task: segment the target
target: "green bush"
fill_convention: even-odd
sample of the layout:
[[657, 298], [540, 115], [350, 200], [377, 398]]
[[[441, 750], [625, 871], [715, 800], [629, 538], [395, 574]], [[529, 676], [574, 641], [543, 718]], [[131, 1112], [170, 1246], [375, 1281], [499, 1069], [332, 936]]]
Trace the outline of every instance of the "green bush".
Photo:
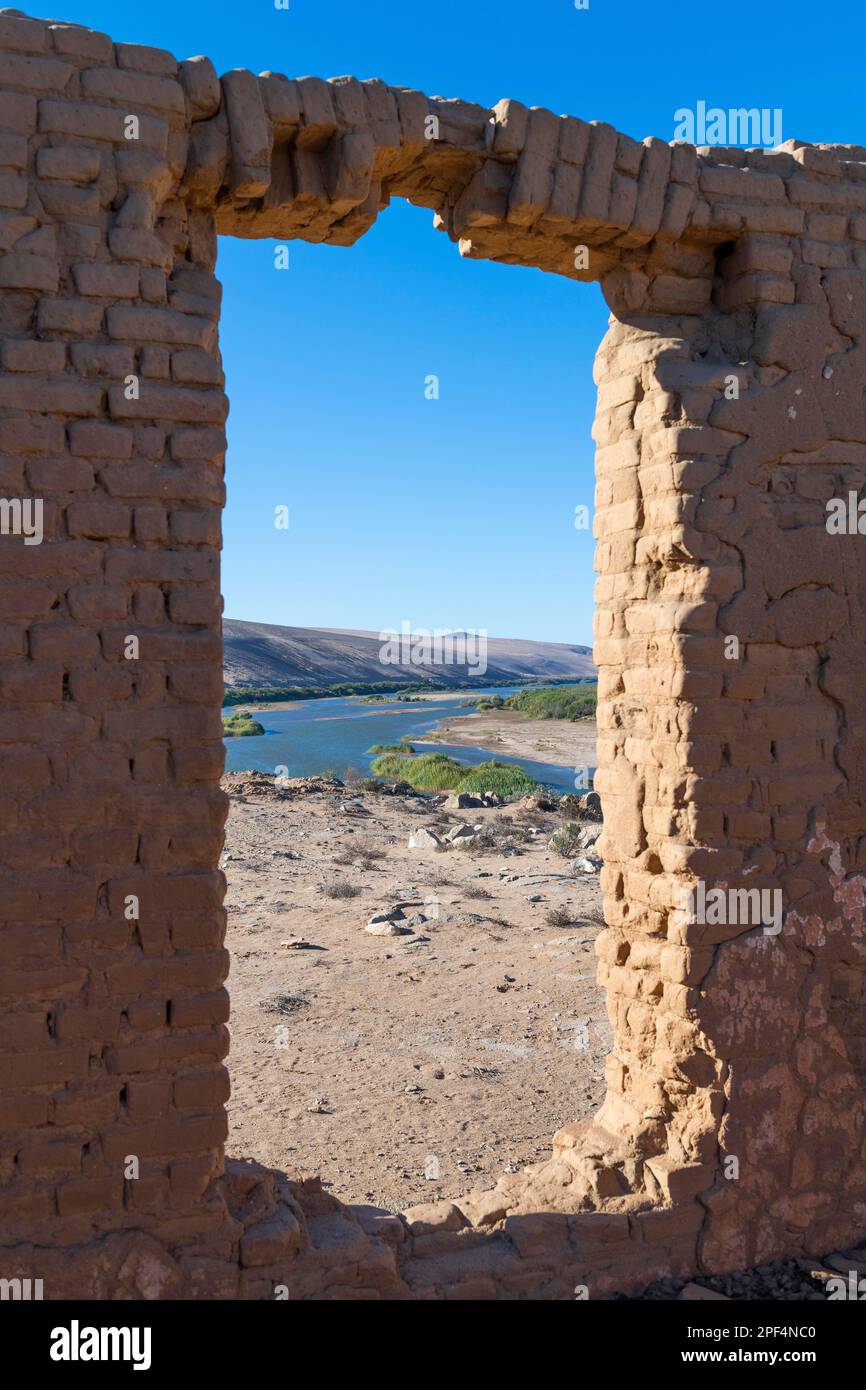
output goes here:
[[371, 767], [376, 776], [389, 780], [404, 781], [417, 789], [427, 791], [438, 791], [450, 789], [456, 785], [465, 769], [459, 763], [443, 754], [430, 753], [415, 757], [408, 757], [389, 754], [376, 758]]
[[416, 750], [411, 744], [405, 743], [399, 743], [395, 744], [377, 744], [368, 749], [368, 754], [381, 756], [388, 755], [392, 755], [400, 757], [414, 755]]
[[557, 719], [573, 721], [594, 716], [597, 708], [597, 683], [556, 687], [530, 688], [509, 697], [505, 702], [505, 707], [538, 719]]
[[380, 778], [404, 781], [419, 790], [432, 791], [455, 790], [478, 794], [484, 792], [495, 793], [506, 799], [516, 799], [534, 790], [538, 783], [519, 767], [491, 760], [471, 769], [442, 753], [428, 753], [411, 759], [392, 755], [379, 756], [372, 764], [372, 771]]
[[240, 713], [222, 717], [223, 728], [224, 737], [249, 736], [263, 735], [265, 731], [262, 725], [248, 714]]

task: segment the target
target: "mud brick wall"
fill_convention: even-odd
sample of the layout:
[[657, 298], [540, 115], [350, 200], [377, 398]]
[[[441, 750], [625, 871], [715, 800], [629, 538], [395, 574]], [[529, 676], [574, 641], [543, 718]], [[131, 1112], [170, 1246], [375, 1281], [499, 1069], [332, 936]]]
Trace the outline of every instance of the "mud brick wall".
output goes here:
[[[41, 1278], [50, 1297], [230, 1297], [557, 1298], [640, 1285], [662, 1273], [719, 1270], [858, 1240], [866, 1233], [865, 752], [862, 536], [828, 530], [827, 503], [866, 484], [866, 149], [789, 143], [772, 151], [698, 150], [505, 101], [492, 110], [371, 82], [230, 73], [74, 26], [0, 12], [0, 500], [43, 505], [41, 545], [4, 523], [0, 552], [0, 1275]], [[340, 1205], [317, 1185], [224, 1158], [228, 1003], [219, 853], [223, 828], [219, 552], [227, 403], [218, 347], [217, 234], [353, 244], [394, 195], [427, 207], [461, 253], [601, 282], [613, 316], [597, 358], [597, 640], [605, 914], [598, 955], [615, 1035], [602, 1111], [556, 1135], [550, 1159], [464, 1199], [391, 1216]], [[748, 921], [699, 921], [682, 904], [695, 887], [779, 894], [779, 931]]]

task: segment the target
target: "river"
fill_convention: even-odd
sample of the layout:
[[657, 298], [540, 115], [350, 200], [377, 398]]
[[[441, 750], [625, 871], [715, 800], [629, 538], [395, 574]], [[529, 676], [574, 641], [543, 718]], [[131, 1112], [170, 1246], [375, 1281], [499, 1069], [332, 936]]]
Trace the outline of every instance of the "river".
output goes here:
[[[520, 767], [537, 781], [562, 793], [575, 791], [575, 769], [473, 747], [436, 742], [426, 745], [423, 737], [445, 717], [453, 717], [460, 712], [460, 701], [449, 699], [411, 703], [364, 704], [362, 696], [303, 700], [290, 710], [252, 710], [252, 715], [266, 728], [263, 736], [226, 738], [226, 771], [253, 770], [273, 773], [278, 767], [288, 769], [287, 776], [309, 776], [329, 772], [341, 777], [350, 772], [369, 777], [373, 756], [366, 751], [374, 744], [391, 744], [407, 738], [419, 752], [440, 751], [471, 767], [493, 759]], [[525, 687], [505, 686], [485, 689], [483, 695], [510, 695]]]

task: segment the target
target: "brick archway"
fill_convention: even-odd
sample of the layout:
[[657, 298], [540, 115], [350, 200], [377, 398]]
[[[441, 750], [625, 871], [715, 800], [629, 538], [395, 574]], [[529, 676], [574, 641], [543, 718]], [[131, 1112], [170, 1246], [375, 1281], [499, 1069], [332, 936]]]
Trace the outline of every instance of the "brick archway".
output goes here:
[[[856, 495], [866, 478], [863, 336], [866, 323], [866, 150], [792, 143], [773, 151], [693, 150], [505, 101], [492, 110], [370, 82], [227, 73], [78, 27], [2, 14], [0, 459], [5, 497], [43, 501], [44, 542], [1, 537], [0, 940], [6, 1057], [0, 1082], [0, 1274], [43, 1278], [47, 1297], [270, 1297], [279, 1283], [295, 1297], [567, 1297], [576, 1281], [598, 1295], [670, 1272], [718, 1269], [858, 1239], [866, 1229], [864, 942], [864, 804], [860, 537], [827, 530], [826, 501]], [[383, 1219], [253, 1165], [224, 1165], [228, 1001], [218, 858], [223, 823], [218, 551], [226, 406], [217, 341], [220, 290], [213, 274], [217, 233], [352, 244], [394, 195], [428, 207], [462, 253], [602, 282], [613, 318], [597, 358], [597, 647], [606, 930], [599, 951], [615, 1035], [605, 1103], [594, 1121], [560, 1131], [550, 1160], [457, 1203]], [[681, 900], [693, 886], [781, 894], [780, 928], [692, 919]], [[127, 1156], [140, 1159], [140, 1177], [124, 1180]]]

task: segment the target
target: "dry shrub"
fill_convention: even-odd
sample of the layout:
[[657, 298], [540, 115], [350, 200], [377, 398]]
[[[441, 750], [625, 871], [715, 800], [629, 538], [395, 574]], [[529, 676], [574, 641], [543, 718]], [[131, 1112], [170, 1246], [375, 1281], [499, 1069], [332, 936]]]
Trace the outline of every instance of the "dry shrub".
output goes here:
[[348, 899], [357, 897], [363, 890], [358, 886], [342, 880], [337, 880], [324, 884], [323, 889], [324, 895], [330, 899]]
[[546, 926], [556, 929], [562, 929], [567, 928], [576, 924], [576, 920], [572, 909], [565, 906], [559, 906], [548, 911], [545, 917]]

